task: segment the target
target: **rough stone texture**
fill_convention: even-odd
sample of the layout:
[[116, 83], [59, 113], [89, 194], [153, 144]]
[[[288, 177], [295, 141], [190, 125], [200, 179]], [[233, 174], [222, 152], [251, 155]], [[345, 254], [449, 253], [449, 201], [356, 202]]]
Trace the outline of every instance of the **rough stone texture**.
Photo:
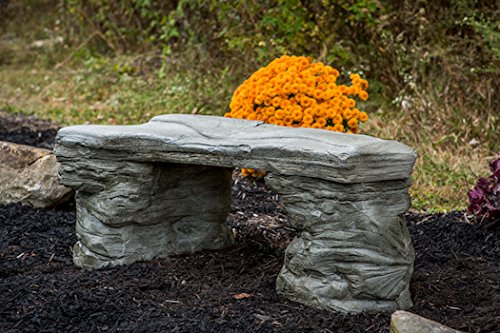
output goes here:
[[[135, 126], [76, 126], [59, 130], [55, 151], [62, 164], [61, 175], [63, 183], [78, 190], [77, 232], [79, 240], [74, 249], [74, 258], [77, 265], [90, 268], [121, 264], [177, 253], [225, 246], [231, 242], [230, 234], [224, 225], [230, 199], [230, 167], [250, 167], [270, 171], [266, 181], [280, 194], [294, 226], [301, 231], [301, 236], [288, 247], [284, 266], [277, 280], [277, 290], [290, 299], [321, 308], [350, 313], [366, 311], [390, 311], [411, 307], [408, 285], [413, 271], [414, 252], [402, 215], [409, 206], [408, 188], [411, 171], [416, 157], [413, 150], [402, 144], [361, 135], [350, 135], [315, 129], [280, 127], [259, 122], [215, 117], [184, 115], [158, 116], [146, 124]], [[192, 209], [193, 203], [199, 203], [197, 209]]]
[[424, 318], [412, 313], [404, 311], [397, 311], [391, 315], [391, 333], [461, 333], [461, 331], [456, 330], [452, 329], [434, 321]]
[[60, 174], [64, 184], [77, 189], [77, 220], [76, 231], [78, 240], [73, 249], [75, 264], [80, 267], [92, 269], [131, 263], [136, 261], [156, 258], [178, 253], [187, 253], [205, 249], [216, 249], [230, 245], [233, 241], [232, 234], [226, 226], [225, 222], [231, 203], [231, 169], [161, 163], [145, 163], [102, 161], [91, 159], [86, 159], [70, 164], [63, 164]]
[[74, 158], [91, 158], [109, 160], [124, 160], [142, 162], [160, 162], [181, 163], [228, 167], [236, 166], [261, 169], [281, 174], [305, 176], [335, 181], [341, 183], [357, 183], [398, 179], [406, 179], [410, 176], [415, 159], [415, 152], [401, 143], [383, 140], [363, 135], [355, 135], [308, 128], [291, 128], [266, 124], [261, 122], [210, 116], [188, 115], [165, 115], [153, 118], [149, 123], [133, 126], [100, 126], [96, 125], [76, 126], [64, 128], [59, 131], [55, 151], [60, 161], [70, 160]]
[[16, 202], [20, 202], [24, 205], [40, 208], [51, 207], [64, 202], [72, 195], [72, 189], [59, 185], [58, 174], [59, 164], [50, 150], [38, 148], [6, 142], [0, 142], [0, 204], [6, 204]]
[[350, 313], [390, 311], [412, 307], [409, 289], [409, 284], [413, 271], [414, 252], [406, 225], [402, 215], [410, 206], [407, 190], [410, 183], [406, 181], [391, 181], [357, 184], [343, 184], [305, 177], [272, 175], [266, 176], [266, 183], [281, 196], [293, 227], [301, 231], [300, 237], [295, 239], [287, 248], [284, 265], [277, 279], [277, 290], [290, 299], [321, 308]]

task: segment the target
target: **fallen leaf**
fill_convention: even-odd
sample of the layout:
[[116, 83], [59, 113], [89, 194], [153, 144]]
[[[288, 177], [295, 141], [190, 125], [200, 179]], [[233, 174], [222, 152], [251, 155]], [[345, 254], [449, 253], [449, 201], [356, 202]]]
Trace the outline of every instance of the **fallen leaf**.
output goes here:
[[247, 298], [251, 297], [251, 295], [247, 293], [240, 293], [233, 295], [233, 298], [238, 300]]

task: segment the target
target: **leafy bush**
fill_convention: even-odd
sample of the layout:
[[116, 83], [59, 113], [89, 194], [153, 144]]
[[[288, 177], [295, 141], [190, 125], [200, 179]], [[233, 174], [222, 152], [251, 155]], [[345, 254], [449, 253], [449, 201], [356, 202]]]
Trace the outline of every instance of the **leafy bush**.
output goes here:
[[[147, 0], [91, 0], [87, 1], [67, 0], [67, 7], [81, 29], [95, 31], [110, 49], [125, 52], [149, 45], [161, 45], [165, 54], [184, 45], [202, 44], [208, 53], [221, 52], [228, 53], [225, 57], [245, 52], [251, 60], [266, 62], [282, 54], [296, 53], [300, 54], [323, 53], [326, 61], [331, 62], [332, 57], [354, 63], [350, 48], [357, 42], [368, 42], [371, 34], [375, 33], [381, 21], [380, 16], [384, 14], [384, 8], [377, 0], [340, 0], [316, 2], [305, 2], [298, 0], [247, 1], [241, 0], [194, 0], [161, 1]], [[346, 36], [344, 43], [335, 43], [339, 36]], [[351, 36], [356, 38], [352, 43], [348, 42]]]
[[500, 155], [499, 153], [495, 160], [490, 163], [490, 168], [492, 175], [487, 178], [479, 178], [474, 188], [468, 192], [469, 201], [468, 212], [475, 215], [481, 222], [484, 221], [491, 222], [494, 224], [500, 222]]

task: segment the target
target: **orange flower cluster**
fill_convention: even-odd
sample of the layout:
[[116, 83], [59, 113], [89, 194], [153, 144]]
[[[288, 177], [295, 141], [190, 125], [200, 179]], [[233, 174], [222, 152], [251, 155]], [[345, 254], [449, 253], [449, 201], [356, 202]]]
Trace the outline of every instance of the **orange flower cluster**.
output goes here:
[[261, 178], [265, 176], [266, 175], [266, 171], [256, 169], [246, 168], [242, 168], [241, 171], [242, 175], [246, 177]]
[[310, 57], [282, 56], [254, 73], [235, 91], [230, 104], [231, 111], [225, 114], [226, 117], [263, 121], [267, 123], [283, 126], [320, 128], [339, 132], [358, 133], [359, 123], [367, 121], [368, 115], [356, 108], [356, 97], [362, 100], [368, 99], [368, 82], [356, 74], [350, 75], [351, 86], [337, 85], [337, 80], [340, 75], [339, 71], [320, 62], [312, 63]]

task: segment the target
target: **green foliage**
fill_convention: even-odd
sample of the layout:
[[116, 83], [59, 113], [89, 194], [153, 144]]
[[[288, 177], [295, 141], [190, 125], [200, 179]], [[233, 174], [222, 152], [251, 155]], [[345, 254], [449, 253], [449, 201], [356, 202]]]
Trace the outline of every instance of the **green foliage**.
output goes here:
[[[97, 34], [100, 46], [118, 52], [134, 52], [138, 50], [160, 49], [164, 55], [178, 54], [187, 49], [197, 53], [200, 58], [207, 59], [222, 67], [226, 65], [244, 67], [241, 71], [247, 75], [271, 60], [284, 54], [309, 55], [316, 59], [333, 65], [343, 71], [361, 71], [371, 79], [383, 83], [383, 96], [394, 98], [400, 90], [405, 89], [410, 81], [418, 84], [427, 80], [432, 72], [444, 69], [451, 72], [473, 70], [472, 76], [480, 70], [496, 71], [499, 59], [499, 14], [494, 5], [487, 1], [444, 0], [432, 1], [325, 0], [308, 2], [297, 0], [246, 1], [242, 0], [180, 0], [167, 2], [150, 0], [92, 0], [88, 1], [68, 0], [66, 5], [81, 30]], [[456, 45], [460, 45], [462, 54], [456, 54]]]
[[182, 0], [165, 2], [146, 0], [125, 1], [121, 0], [88, 1], [68, 0], [67, 5], [68, 11], [73, 15], [79, 28], [99, 34], [102, 43], [111, 50], [125, 52], [154, 45], [160, 46], [166, 56], [186, 45], [201, 44], [205, 52], [227, 53], [230, 58], [245, 54], [254, 62], [267, 62], [283, 54], [310, 54], [328, 61], [340, 59], [348, 65], [357, 64], [359, 59], [353, 57], [352, 49], [355, 42], [368, 42], [379, 29], [384, 9], [379, 1], [373, 0], [356, 1], [352, 0], [341, 0], [314, 2], [304, 2], [297, 0], [250, 1], [237, 0], [215, 1], [192, 1]]
[[[463, 208], [466, 203], [464, 184], [475, 179], [470, 175], [481, 172], [480, 161], [499, 151], [500, 101], [496, 95], [500, 88], [500, 12], [495, 1], [467, 0], [320, 0], [316, 1], [282, 0], [173, 0], [169, 1], [153, 0], [11, 0], [8, 7], [2, 9], [0, 44], [0, 108], [33, 112], [52, 117], [63, 123], [102, 122], [131, 123], [145, 121], [154, 114], [174, 112], [224, 115], [233, 92], [251, 73], [282, 54], [306, 55], [335, 67], [345, 74], [356, 72], [368, 79], [370, 99], [365, 108], [371, 116], [365, 127], [365, 132], [378, 137], [398, 140], [416, 148], [419, 155], [412, 194], [418, 209], [438, 209]], [[43, 41], [47, 47], [32, 48], [33, 41]], [[51, 43], [62, 36], [65, 43]]]

